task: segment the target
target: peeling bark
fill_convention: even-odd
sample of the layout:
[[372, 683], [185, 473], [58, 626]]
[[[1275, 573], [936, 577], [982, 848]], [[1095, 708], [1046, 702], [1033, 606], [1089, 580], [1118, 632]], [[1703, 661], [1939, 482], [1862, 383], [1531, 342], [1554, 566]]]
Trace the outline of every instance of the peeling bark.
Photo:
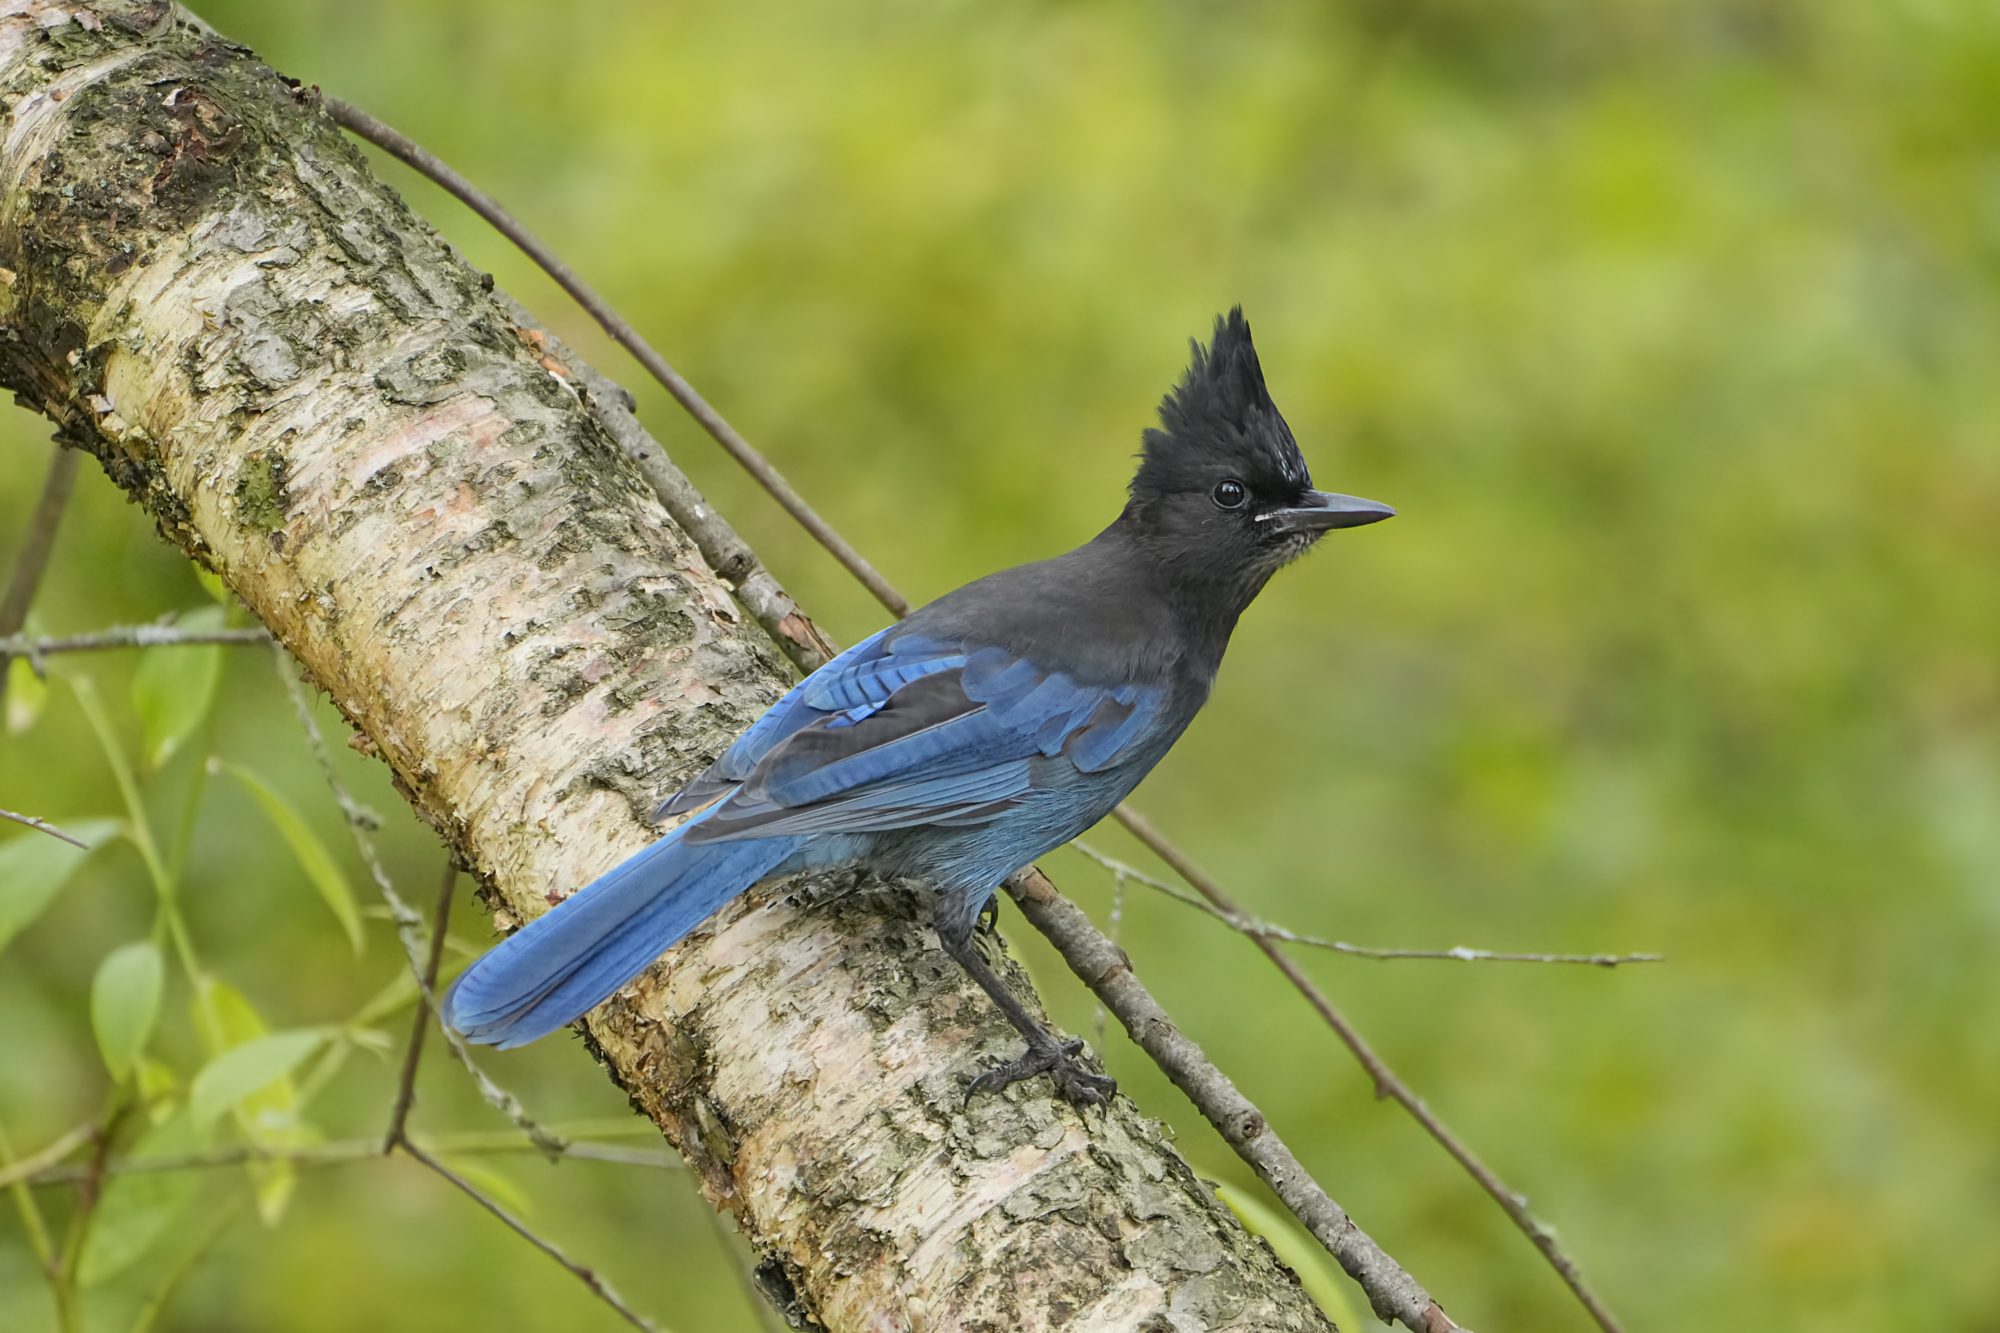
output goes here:
[[[93, 454], [174, 544], [219, 573], [367, 737], [418, 811], [480, 877], [504, 922], [528, 918], [651, 838], [644, 812], [750, 722], [793, 679], [789, 664], [667, 514], [564, 367], [385, 185], [302, 90], [156, 0], [11, 0], [0, 4], [0, 381], [57, 423], [59, 439]], [[1324, 1329], [1330, 1326], [1265, 1247], [1245, 1232], [1130, 1102], [1079, 1114], [1035, 1082], [963, 1105], [971, 1072], [1014, 1049], [1013, 1032], [934, 945], [922, 888], [827, 876], [740, 900], [589, 1019], [589, 1045], [763, 1255], [763, 1274], [803, 1318], [832, 1329]]]

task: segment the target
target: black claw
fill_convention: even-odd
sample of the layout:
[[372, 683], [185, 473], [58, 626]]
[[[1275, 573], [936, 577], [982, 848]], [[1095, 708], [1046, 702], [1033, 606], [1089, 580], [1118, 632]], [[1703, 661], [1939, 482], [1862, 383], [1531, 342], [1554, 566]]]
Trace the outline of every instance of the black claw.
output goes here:
[[1059, 1094], [1073, 1105], [1083, 1106], [1107, 1104], [1116, 1092], [1115, 1080], [1086, 1068], [1080, 1057], [1084, 1044], [1079, 1038], [1057, 1044], [1033, 1046], [1020, 1057], [992, 1068], [974, 1078], [968, 1086], [967, 1101], [977, 1094], [1000, 1091], [1013, 1084], [1043, 1073], [1049, 1074]]

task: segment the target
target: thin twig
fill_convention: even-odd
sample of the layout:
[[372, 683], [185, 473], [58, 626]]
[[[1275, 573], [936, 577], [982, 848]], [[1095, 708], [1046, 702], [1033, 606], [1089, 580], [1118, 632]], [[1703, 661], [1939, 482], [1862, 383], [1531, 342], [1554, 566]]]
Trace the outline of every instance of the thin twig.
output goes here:
[[539, 1235], [497, 1202], [424, 1150], [404, 1139], [401, 1145], [404, 1152], [453, 1185], [522, 1238], [570, 1272], [596, 1296], [634, 1327], [653, 1333], [658, 1333], [657, 1326], [632, 1310], [594, 1270], [572, 1259], [554, 1244]]
[[89, 1121], [74, 1127], [38, 1151], [11, 1163], [0, 1164], [0, 1190], [5, 1190], [21, 1182], [35, 1182], [40, 1175], [65, 1159], [78, 1148], [95, 1140], [100, 1128], [97, 1122]]
[[[1108, 943], [1115, 947], [1119, 947], [1126, 902], [1126, 886], [1129, 876], [1119, 867], [1107, 867], [1113, 871], [1113, 892], [1105, 933]], [[1096, 1043], [1101, 1047], [1105, 1038], [1106, 1009], [1101, 997], [1093, 1009], [1093, 1026]]]
[[803, 499], [787, 480], [726, 421], [604, 298], [487, 194], [415, 142], [349, 102], [326, 96], [322, 103], [335, 122], [413, 168], [453, 195], [526, 253], [640, 363], [697, 422], [807, 531], [884, 604], [900, 616], [910, 605], [867, 560]]
[[[352, 839], [388, 907], [421, 996], [433, 1011], [437, 1008], [434, 988], [425, 981], [428, 946], [422, 937], [424, 921], [394, 887], [370, 834], [377, 821], [351, 797], [314, 718], [293, 658], [273, 640], [274, 661], [323, 776], [345, 816]], [[551, 1158], [560, 1155], [564, 1141], [533, 1120], [515, 1096], [492, 1080], [472, 1057], [463, 1039], [452, 1028], [440, 1026], [449, 1047], [474, 1080], [484, 1100], [511, 1120]]]
[[0, 808], [0, 819], [8, 820], [45, 833], [62, 841], [88, 851], [90, 846], [74, 836], [39, 818]]
[[[48, 1224], [27, 1180], [11, 1176], [8, 1191], [13, 1197], [30, 1250], [47, 1278], [60, 1323], [67, 1325], [71, 1315], [71, 1290], [64, 1281], [58, 1253], [53, 1243]], [[4, 1127], [0, 1127], [0, 1168], [8, 1167], [13, 1158], [13, 1148]]]
[[[28, 523], [27, 530], [4, 594], [0, 594], [0, 641], [17, 633], [22, 627], [45, 572], [60, 522], [73, 489], [81, 451], [59, 445]], [[0, 702], [4, 702], [7, 687], [9, 659], [16, 653], [0, 646]]]
[[15, 634], [0, 638], [0, 658], [11, 655], [26, 656], [31, 660], [66, 653], [138, 648], [208, 645], [251, 645], [270, 642], [269, 632], [262, 628], [199, 630], [181, 629], [169, 624], [116, 627], [84, 634], [40, 637]]
[[[108, 1159], [100, 1169], [103, 1176], [170, 1173], [179, 1171], [223, 1169], [256, 1163], [283, 1162], [303, 1167], [333, 1166], [381, 1159], [381, 1140], [377, 1137], [294, 1147], [267, 1146], [239, 1143], [201, 1151]], [[669, 1170], [685, 1169], [685, 1160], [669, 1150], [640, 1150], [617, 1145], [574, 1140], [566, 1142], [562, 1157]], [[526, 1138], [509, 1131], [502, 1135], [466, 1134], [419, 1141], [419, 1146], [429, 1151], [459, 1156], [515, 1154], [541, 1150]], [[33, 1157], [34, 1169], [24, 1171], [30, 1160], [8, 1166], [4, 1184], [24, 1183], [36, 1188], [79, 1183], [91, 1175], [91, 1165], [51, 1160], [47, 1149]]]
[[430, 948], [420, 980], [420, 992], [414, 1008], [414, 1019], [388, 1127], [380, 1150], [386, 1155], [406, 1140], [407, 1119], [415, 1099], [415, 1081], [430, 1020], [431, 1006], [427, 997], [434, 993], [457, 875], [456, 863], [447, 857], [431, 929]]
[[1576, 954], [1498, 951], [1459, 946], [1443, 949], [1405, 948], [1367, 946], [1302, 934], [1242, 913], [1229, 911], [1100, 851], [1079, 838], [1069, 845], [1081, 854], [1113, 874], [1114, 886], [1112, 937], [1114, 942], [1124, 883], [1135, 882], [1170, 899], [1196, 909], [1246, 936], [1302, 945], [1375, 960], [1436, 960], [1594, 966], [1611, 970], [1622, 965], [1665, 961], [1660, 953]]
[[[1492, 1197], [1549, 1262], [1605, 1333], [1621, 1333], [1617, 1320], [1589, 1287], [1578, 1268], [1558, 1243], [1553, 1230], [1530, 1213], [1526, 1196], [1510, 1188], [1399, 1078], [1328, 999], [1274, 940], [1252, 936], [1252, 941], [1291, 982], [1367, 1071], [1379, 1095], [1395, 1101]], [[1173, 870], [1223, 912], [1241, 915], [1240, 909], [1222, 887], [1135, 811], [1121, 806], [1116, 813], [1121, 823], [1165, 861]]]

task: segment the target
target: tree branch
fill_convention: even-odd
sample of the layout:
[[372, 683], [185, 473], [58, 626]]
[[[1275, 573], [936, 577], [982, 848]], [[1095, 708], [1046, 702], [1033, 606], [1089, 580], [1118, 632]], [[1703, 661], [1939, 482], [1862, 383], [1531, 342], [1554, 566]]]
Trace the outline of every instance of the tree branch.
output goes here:
[[430, 926], [430, 947], [422, 971], [418, 976], [419, 993], [414, 1009], [414, 1018], [396, 1093], [381, 1150], [385, 1155], [407, 1143], [407, 1119], [415, 1099], [415, 1082], [433, 1010], [432, 997], [435, 991], [457, 871], [455, 864], [447, 860], [440, 886], [438, 903]]
[[[31, 516], [6, 589], [0, 596], [0, 642], [22, 628], [42, 578], [73, 486], [78, 464], [78, 452], [58, 446]], [[0, 703], [4, 703], [7, 690], [11, 650], [0, 645]]]
[[1441, 949], [1367, 946], [1303, 934], [1210, 902], [1108, 855], [1079, 839], [1069, 844], [1084, 857], [1111, 872], [1115, 883], [1135, 882], [1174, 901], [1192, 907], [1241, 934], [1254, 938], [1295, 944], [1375, 960], [1424, 960], [1593, 966], [1610, 970], [1623, 965], [1664, 961], [1664, 955], [1655, 953], [1587, 954], [1498, 951], [1459, 946]]
[[0, 818], [40, 831], [79, 848], [89, 850], [89, 845], [68, 833], [38, 817], [27, 815], [0, 808]]
[[[238, 1143], [201, 1151], [106, 1159], [99, 1172], [105, 1176], [225, 1169], [260, 1162], [285, 1162], [304, 1167], [335, 1166], [378, 1159], [383, 1155], [379, 1136], [291, 1147]], [[62, 1161], [81, 1144], [64, 1139], [10, 1167], [0, 1177], [0, 1188], [19, 1182], [38, 1188], [83, 1182], [91, 1174], [92, 1166]], [[431, 1152], [462, 1156], [508, 1154], [540, 1150], [528, 1139], [510, 1131], [499, 1134], [469, 1133], [418, 1139], [419, 1146]], [[615, 1145], [567, 1139], [561, 1157], [672, 1170], [684, 1168], [682, 1159], [663, 1150], [635, 1150]], [[92, 1142], [96, 1127], [87, 1127], [82, 1143]]]
[[12, 635], [0, 638], [0, 657], [11, 655], [28, 657], [31, 661], [43, 657], [70, 653], [158, 647], [210, 645], [254, 645], [271, 641], [268, 632], [261, 628], [205, 630], [184, 630], [168, 624], [115, 627], [95, 632], [63, 636], [42, 636]]
[[404, 1136], [397, 1144], [404, 1153], [451, 1184], [527, 1242], [576, 1277], [599, 1301], [608, 1306], [629, 1324], [648, 1333], [656, 1333], [657, 1326], [631, 1309], [597, 1272], [573, 1259], [559, 1247], [541, 1236], [498, 1202]]

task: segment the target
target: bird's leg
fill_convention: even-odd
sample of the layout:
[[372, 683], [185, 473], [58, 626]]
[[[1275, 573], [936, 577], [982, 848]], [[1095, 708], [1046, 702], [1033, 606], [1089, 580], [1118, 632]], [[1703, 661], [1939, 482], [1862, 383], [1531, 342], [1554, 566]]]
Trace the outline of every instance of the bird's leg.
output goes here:
[[1028, 1050], [1020, 1057], [989, 1069], [972, 1080], [966, 1096], [1001, 1090], [1014, 1083], [1047, 1072], [1061, 1095], [1075, 1105], [1106, 1104], [1117, 1089], [1114, 1080], [1088, 1069], [1080, 1059], [1084, 1044], [1080, 1038], [1059, 1042], [1027, 1009], [985, 962], [968, 928], [945, 918], [948, 898], [939, 900], [938, 927], [941, 944], [990, 997], [1027, 1042]]

